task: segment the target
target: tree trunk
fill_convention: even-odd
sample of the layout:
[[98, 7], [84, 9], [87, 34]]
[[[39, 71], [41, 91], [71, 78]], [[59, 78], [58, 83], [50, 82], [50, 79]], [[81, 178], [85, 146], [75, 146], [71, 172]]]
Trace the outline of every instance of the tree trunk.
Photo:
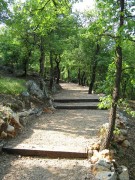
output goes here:
[[86, 76], [85, 78], [85, 73], [84, 70], [81, 78], [81, 85], [84, 86], [85, 84]]
[[70, 72], [68, 68], [68, 82], [70, 82]]
[[78, 74], [78, 84], [81, 85], [81, 74], [80, 69], [79, 67]]
[[50, 51], [50, 87], [49, 85], [50, 90], [52, 90], [53, 84], [53, 53], [54, 52]]
[[41, 35], [40, 48], [40, 57], [39, 61], [40, 67], [40, 72], [39, 72], [41, 77], [44, 77], [44, 69], [45, 55], [44, 44], [44, 40], [42, 36]]
[[92, 68], [91, 81], [89, 87], [89, 89], [88, 94], [92, 94], [92, 92], [94, 85], [96, 76], [97, 62], [97, 56], [99, 53], [100, 48], [99, 44], [97, 44], [95, 54], [94, 60]]
[[121, 29], [120, 29], [124, 24], [124, 0], [120, 0], [120, 21], [119, 28], [118, 32], [120, 33], [119, 37], [117, 38], [116, 47], [116, 57], [117, 55], [116, 64], [116, 68], [115, 83], [113, 91], [113, 101], [111, 107], [109, 119], [109, 127], [107, 135], [105, 140], [101, 146], [101, 150], [104, 149], [108, 149], [112, 138], [113, 137], [113, 133], [115, 126], [116, 113], [118, 100], [119, 100], [120, 86], [121, 79], [122, 67], [122, 55], [121, 38]]
[[25, 58], [23, 65], [24, 67], [24, 76], [27, 76], [28, 65], [29, 59], [30, 61], [31, 53], [33, 51], [29, 50], [28, 53], [28, 54]]
[[57, 70], [56, 75], [57, 75], [56, 77], [57, 79], [56, 78], [56, 83], [59, 84], [60, 76], [60, 67], [59, 66], [61, 59], [60, 54], [58, 57], [57, 54], [55, 59], [56, 65], [56, 72]]

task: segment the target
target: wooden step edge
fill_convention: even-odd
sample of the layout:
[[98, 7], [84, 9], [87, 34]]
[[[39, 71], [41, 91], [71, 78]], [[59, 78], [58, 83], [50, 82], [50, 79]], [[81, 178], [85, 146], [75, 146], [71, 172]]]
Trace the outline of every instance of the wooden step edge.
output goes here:
[[86, 159], [88, 158], [88, 154], [87, 150], [85, 150], [81, 152], [60, 151], [54, 150], [56, 151], [52, 150], [54, 151], [49, 150], [37, 149], [22, 148], [16, 147], [18, 148], [14, 147], [6, 146], [2, 148], [2, 151], [7, 153], [12, 154], [26, 156], [37, 156], [49, 158], [54, 158], [54, 159], [58, 158], [73, 159]]
[[56, 110], [57, 109], [90, 109], [97, 110], [98, 108], [98, 106], [68, 106], [64, 105], [66, 106], [62, 105], [64, 106], [57, 105], [59, 106], [54, 106]]
[[99, 99], [55, 99], [52, 101], [57, 102], [63, 103], [76, 102], [100, 102]]

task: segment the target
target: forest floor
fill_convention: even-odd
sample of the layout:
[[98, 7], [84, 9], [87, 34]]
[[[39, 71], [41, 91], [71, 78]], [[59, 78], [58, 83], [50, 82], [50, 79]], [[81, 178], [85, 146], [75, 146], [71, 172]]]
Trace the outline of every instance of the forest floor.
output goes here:
[[[99, 127], [104, 123], [107, 122], [108, 116], [108, 111], [96, 110], [56, 110], [52, 113], [45, 113], [38, 117], [30, 119], [27, 125], [19, 135], [15, 138], [8, 141], [8, 145], [20, 146], [20, 144], [35, 145], [42, 147], [46, 146], [52, 149], [63, 149], [72, 151], [77, 150], [83, 149], [89, 147], [92, 143], [97, 141], [98, 138], [97, 135]], [[90, 171], [91, 164], [88, 160], [72, 159], [51, 159], [35, 157], [28, 157], [3, 154], [0, 157], [0, 180], [5, 180], [9, 179], [16, 180], [21, 180], [25, 179], [32, 180], [40, 180], [44, 179], [49, 180], [58, 180], [62, 179], [69, 180], [77, 180], [94, 179]], [[84, 97], [88, 97], [87, 93], [86, 95], [87, 88], [83, 87], [70, 83], [68, 84], [63, 84], [64, 90], [61, 90], [61, 92], [55, 95], [55, 98], [63, 98]], [[96, 95], [91, 95], [91, 99], [97, 97]]]
[[[104, 123], [108, 122], [108, 111], [94, 110], [57, 110], [52, 113], [45, 113], [39, 117], [30, 117], [28, 124], [24, 128], [22, 133], [21, 131], [16, 138], [8, 141], [8, 144], [12, 144], [17, 145], [22, 144], [28, 144], [42, 146], [49, 146], [52, 148], [61, 146], [65, 148], [70, 149], [84, 148], [90, 146], [93, 142], [97, 141], [97, 135], [99, 127]], [[9, 180], [7, 179], [16, 180], [44, 180], [90, 180], [95, 179], [90, 172], [90, 168], [91, 164], [88, 160], [70, 159], [52, 159], [37, 157], [26, 157], [18, 155], [10, 155], [3, 153], [0, 156], [0, 180]], [[129, 119], [129, 128], [128, 135], [131, 146], [127, 149], [120, 149], [115, 158], [118, 162], [119, 165], [124, 165], [128, 167], [130, 176], [130, 180], [135, 180], [135, 126], [134, 119]], [[54, 95], [54, 98], [61, 98], [65, 97], [68, 98], [72, 97], [76, 98], [81, 97], [79, 98], [89, 97], [94, 98], [98, 96], [94, 95], [87, 95], [87, 87], [81, 87], [72, 83], [66, 84], [62, 83], [63, 88], [58, 94]], [[80, 97], [81, 91], [83, 92]]]

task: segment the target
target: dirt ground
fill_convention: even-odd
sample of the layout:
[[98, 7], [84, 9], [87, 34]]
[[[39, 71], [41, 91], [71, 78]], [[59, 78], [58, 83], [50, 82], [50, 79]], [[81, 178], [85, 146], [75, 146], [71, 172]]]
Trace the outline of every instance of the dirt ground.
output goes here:
[[[43, 146], [47, 146], [52, 149], [56, 147], [59, 148], [74, 149], [85, 148], [91, 145], [95, 141], [97, 140], [97, 133], [100, 126], [104, 123], [108, 121], [108, 111], [94, 110], [57, 110], [53, 113], [45, 113], [38, 117], [30, 117], [28, 124], [24, 128], [22, 132], [14, 139], [8, 141], [8, 143], [16, 146], [20, 144], [27, 144]], [[95, 180], [90, 171], [91, 164], [88, 160], [70, 159], [51, 159], [35, 157], [26, 157], [18, 155], [10, 155], [2, 153], [0, 156], [0, 180], [60, 180]], [[116, 157], [118, 164], [127, 166], [129, 170], [130, 176], [130, 180], [135, 180], [135, 127], [134, 118], [129, 121], [129, 129], [128, 134], [131, 147], [123, 150], [119, 149]], [[65, 97], [68, 98], [79, 97], [81, 91], [82, 93], [80, 98], [89, 97], [94, 98], [98, 95], [93, 95], [88, 96], [87, 93], [88, 88], [75, 86], [74, 84], [70, 83], [69, 85], [63, 84], [63, 88], [66, 88], [56, 95], [55, 94], [55, 98], [61, 98]]]
[[[45, 113], [38, 117], [30, 117], [28, 124], [23, 129], [17, 137], [13, 139], [8, 141], [9, 145], [19, 146], [19, 144], [36, 145], [41, 146], [39, 147], [45, 146], [51, 150], [64, 150], [71, 151], [78, 150], [78, 152], [80, 148], [86, 148], [90, 145], [97, 140], [97, 134], [99, 126], [106, 122], [108, 115], [107, 111], [95, 110], [57, 110], [52, 113]], [[61, 180], [79, 180], [94, 179], [90, 172], [90, 168], [91, 164], [88, 160], [70, 159], [51, 159], [35, 157], [24, 157], [5, 154], [1, 154], [0, 157], [0, 180], [21, 180], [25, 179], [30, 180]], [[86, 95], [87, 88], [76, 86], [73, 84], [66, 85], [62, 88], [66, 88], [62, 92], [57, 94], [54, 98], [61, 96], [62, 98], [66, 97], [73, 98], [75, 94], [81, 97]], [[85, 92], [85, 94], [82, 93]]]

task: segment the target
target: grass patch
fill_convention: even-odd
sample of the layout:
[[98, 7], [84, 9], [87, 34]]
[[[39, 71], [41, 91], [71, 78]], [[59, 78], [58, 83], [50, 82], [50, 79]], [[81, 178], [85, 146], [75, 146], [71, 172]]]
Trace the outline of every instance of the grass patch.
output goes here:
[[26, 90], [25, 83], [26, 81], [21, 79], [17, 79], [6, 77], [0, 77], [0, 93], [3, 94], [7, 94], [18, 95], [24, 91]]

